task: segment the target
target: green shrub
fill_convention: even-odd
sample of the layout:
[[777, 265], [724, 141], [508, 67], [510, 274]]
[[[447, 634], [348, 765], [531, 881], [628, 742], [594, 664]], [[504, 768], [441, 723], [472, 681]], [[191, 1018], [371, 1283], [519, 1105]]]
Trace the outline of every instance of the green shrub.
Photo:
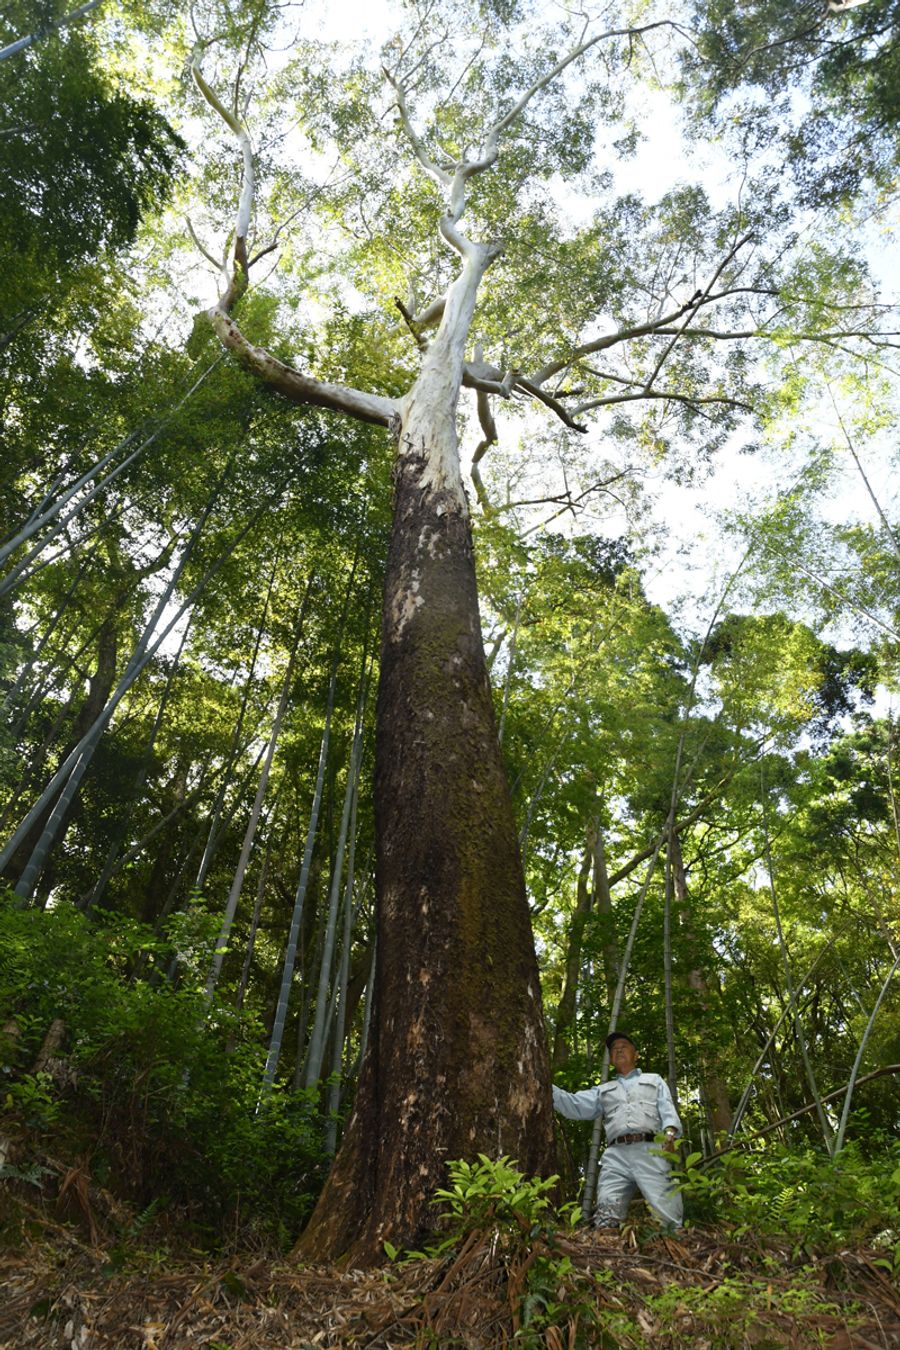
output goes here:
[[[48, 912], [20, 909], [8, 898], [0, 900], [0, 1029], [0, 1102], [36, 1147], [41, 1135], [66, 1135], [70, 1151], [88, 1155], [94, 1178], [143, 1206], [160, 1196], [195, 1222], [218, 1229], [231, 1219], [285, 1242], [294, 1236], [310, 1212], [323, 1178], [326, 1164], [316, 1094], [273, 1089], [257, 1110], [265, 1054], [260, 1026], [213, 999], [208, 1005], [202, 987], [217, 922], [197, 907], [172, 921], [163, 939], [133, 920], [106, 912], [88, 918], [65, 903]], [[65, 1022], [65, 1040], [49, 1073], [30, 1072], [53, 1019]], [[180, 980], [175, 987], [165, 975], [177, 951]]]
[[852, 1141], [833, 1159], [823, 1151], [771, 1143], [760, 1151], [736, 1149], [704, 1168], [699, 1154], [691, 1154], [675, 1172], [686, 1200], [686, 1211], [694, 1221], [726, 1222], [739, 1235], [750, 1233], [792, 1239], [796, 1245], [832, 1248], [869, 1241], [879, 1234], [900, 1229], [900, 1140], [870, 1140], [865, 1151]]
[[[409, 1253], [407, 1259], [419, 1259], [481, 1240], [506, 1270], [511, 1290], [516, 1345], [528, 1350], [552, 1344], [565, 1344], [577, 1350], [618, 1343], [608, 1338], [610, 1313], [598, 1301], [598, 1282], [590, 1275], [575, 1268], [569, 1256], [560, 1251], [555, 1239], [560, 1227], [571, 1228], [580, 1213], [578, 1205], [553, 1203], [559, 1177], [526, 1177], [506, 1155], [494, 1161], [481, 1153], [475, 1163], [459, 1160], [448, 1162], [449, 1186], [436, 1190], [435, 1199], [444, 1216], [444, 1239], [426, 1252]], [[388, 1255], [393, 1259], [399, 1254], [387, 1244]]]
[[[475, 1164], [460, 1160], [448, 1163], [450, 1187], [436, 1190], [435, 1197], [441, 1204], [452, 1240], [457, 1241], [475, 1230], [499, 1230], [515, 1236], [533, 1233], [542, 1223], [555, 1216], [551, 1195], [557, 1188], [559, 1178], [556, 1174], [546, 1179], [525, 1177], [506, 1156], [493, 1160], [480, 1153]], [[570, 1214], [576, 1207], [568, 1205], [563, 1208]]]

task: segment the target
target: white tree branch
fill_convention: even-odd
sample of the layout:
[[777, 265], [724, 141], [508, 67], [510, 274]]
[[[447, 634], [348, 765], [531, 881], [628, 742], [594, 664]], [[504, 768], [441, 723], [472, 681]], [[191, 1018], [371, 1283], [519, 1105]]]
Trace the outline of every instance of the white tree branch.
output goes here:
[[241, 364], [286, 398], [295, 403], [327, 408], [344, 413], [358, 420], [391, 428], [395, 426], [399, 413], [399, 404], [397, 400], [322, 381], [305, 375], [249, 341], [240, 330], [231, 316], [218, 305], [207, 311], [207, 317], [223, 346], [233, 353]]
[[[252, 145], [249, 134], [241, 122], [221, 101], [205, 79], [198, 63], [202, 49], [198, 46], [191, 57], [191, 72], [199, 90], [206, 101], [219, 115], [235, 135], [241, 147], [243, 166], [242, 185], [235, 226], [235, 265], [246, 273], [247, 261], [247, 246], [255, 189], [255, 177]], [[232, 277], [232, 287], [240, 283], [237, 277]]]
[[394, 90], [402, 128], [412, 147], [418, 161], [427, 174], [440, 186], [446, 188], [451, 184], [451, 175], [431, 159], [425, 146], [412, 124], [407, 105], [404, 86], [384, 65], [382, 68], [384, 75]]
[[[249, 281], [247, 244], [255, 187], [252, 145], [247, 131], [235, 114], [225, 106], [205, 79], [199, 67], [199, 57], [204, 45], [199, 42], [191, 60], [192, 75], [204, 99], [234, 133], [241, 146], [243, 163], [243, 181], [235, 229], [234, 270], [227, 288], [206, 316], [223, 347], [232, 352], [241, 364], [286, 398], [295, 403], [326, 408], [344, 413], [358, 420], [392, 428], [399, 422], [399, 405], [396, 400], [333, 384], [307, 376], [249, 341], [235, 323], [231, 312], [246, 290]], [[211, 256], [201, 247], [204, 256]]]

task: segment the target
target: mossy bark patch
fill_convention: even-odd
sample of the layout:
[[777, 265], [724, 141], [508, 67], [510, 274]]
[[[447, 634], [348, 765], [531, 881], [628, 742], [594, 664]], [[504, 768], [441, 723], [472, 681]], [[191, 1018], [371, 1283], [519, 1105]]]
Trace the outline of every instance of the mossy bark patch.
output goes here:
[[510, 1154], [527, 1173], [553, 1170], [553, 1123], [538, 973], [512, 805], [500, 753], [481, 636], [470, 527], [457, 498], [422, 486], [425, 454], [406, 451], [398, 458], [394, 523], [386, 580], [377, 722], [376, 781], [378, 964], [370, 1046], [352, 1121], [300, 1250], [319, 1259], [378, 1259], [386, 1239], [398, 1246], [418, 1242], [434, 1221], [428, 1197], [443, 1182], [446, 1158]]

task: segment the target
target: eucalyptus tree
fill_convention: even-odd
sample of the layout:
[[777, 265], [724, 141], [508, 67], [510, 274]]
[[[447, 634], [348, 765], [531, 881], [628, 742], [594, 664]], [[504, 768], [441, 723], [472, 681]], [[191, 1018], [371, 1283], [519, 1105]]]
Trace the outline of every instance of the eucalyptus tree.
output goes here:
[[[552, 1125], [537, 973], [515, 822], [497, 740], [481, 637], [468, 504], [459, 459], [460, 390], [472, 391], [480, 460], [498, 438], [498, 409], [522, 399], [572, 437], [597, 419], [640, 454], [678, 454], [681, 466], [715, 449], [765, 395], [741, 344], [767, 344], [794, 329], [803, 343], [820, 340], [817, 304], [835, 269], [809, 273], [795, 239], [769, 240], [769, 223], [786, 221], [785, 207], [763, 187], [717, 215], [695, 185], [675, 190], [658, 203], [607, 199], [611, 164], [606, 131], [623, 113], [617, 92], [632, 55], [645, 48], [667, 58], [676, 31], [667, 19], [635, 26], [611, 10], [602, 21], [546, 23], [546, 15], [432, 5], [410, 11], [408, 32], [385, 48], [382, 73], [362, 59], [335, 64], [308, 43], [274, 77], [258, 123], [245, 90], [259, 77], [258, 48], [276, 17], [261, 2], [231, 13], [226, 6], [197, 6], [192, 72], [209, 127], [234, 139], [242, 170], [224, 267], [218, 245], [201, 244], [206, 259], [224, 273], [219, 298], [204, 317], [220, 343], [265, 386], [296, 404], [385, 429], [393, 437], [395, 498], [383, 615], [376, 753], [378, 960], [372, 1027], [357, 1106], [306, 1242], [318, 1254], [379, 1252], [384, 1239], [406, 1242], [427, 1222], [427, 1200], [447, 1154], [505, 1149], [531, 1171], [551, 1165]], [[312, 282], [289, 296], [332, 306], [318, 333], [300, 331], [275, 283], [255, 280], [292, 231], [285, 281], [292, 261]], [[235, 207], [221, 162], [201, 176], [208, 200], [190, 230], [199, 242]], [[604, 199], [582, 230], [568, 228], [549, 186], [555, 174]], [[306, 151], [334, 150], [345, 169], [325, 182], [287, 168], [298, 136]], [[329, 244], [319, 231], [338, 220], [348, 243], [327, 284]], [[873, 307], [855, 291], [848, 341], [872, 330]], [[300, 126], [291, 142], [278, 107]], [[378, 113], [384, 89], [392, 126]]]

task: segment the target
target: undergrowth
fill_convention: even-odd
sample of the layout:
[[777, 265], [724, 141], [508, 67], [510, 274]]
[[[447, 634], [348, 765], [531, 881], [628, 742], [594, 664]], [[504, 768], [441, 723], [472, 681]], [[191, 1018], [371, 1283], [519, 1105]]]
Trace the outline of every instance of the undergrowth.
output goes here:
[[792, 1344], [815, 1346], [836, 1326], [851, 1327], [865, 1321], [865, 1308], [855, 1300], [850, 1266], [833, 1255], [845, 1244], [878, 1234], [889, 1238], [883, 1257], [867, 1256], [863, 1265], [895, 1277], [896, 1175], [884, 1173], [885, 1158], [899, 1164], [893, 1148], [867, 1159], [855, 1146], [835, 1160], [775, 1148], [769, 1156], [745, 1155], [713, 1170], [699, 1170], [697, 1157], [689, 1157], [681, 1172], [691, 1203], [704, 1203], [712, 1231], [697, 1235], [713, 1247], [709, 1258], [690, 1281], [673, 1272], [690, 1270], [689, 1250], [651, 1225], [630, 1222], [610, 1245], [593, 1250], [591, 1236], [575, 1234], [579, 1210], [573, 1203], [557, 1208], [551, 1200], [558, 1178], [527, 1178], [508, 1157], [448, 1163], [449, 1184], [434, 1194], [444, 1217], [439, 1239], [425, 1250], [404, 1252], [384, 1244], [397, 1276], [421, 1262], [445, 1261], [422, 1326], [420, 1344], [448, 1346], [453, 1319], [463, 1320], [474, 1296], [489, 1310], [503, 1294], [514, 1345], [522, 1348], [636, 1350], [651, 1346], [779, 1347], [788, 1333]]
[[864, 1144], [852, 1140], [834, 1158], [821, 1149], [772, 1143], [752, 1149], [736, 1149], [707, 1164], [699, 1153], [692, 1153], [674, 1170], [684, 1196], [689, 1221], [702, 1224], [723, 1224], [738, 1238], [750, 1235], [789, 1241], [798, 1255], [813, 1248], [825, 1252], [876, 1241], [882, 1248], [896, 1250], [900, 1274], [900, 1140], [871, 1137]]
[[[106, 912], [88, 918], [67, 904], [44, 913], [19, 908], [10, 897], [0, 900], [0, 1178], [13, 1182], [24, 1196], [47, 1185], [54, 1155], [78, 1162], [83, 1210], [90, 1202], [90, 1187], [108, 1188], [142, 1215], [152, 1204], [155, 1223], [176, 1220], [193, 1231], [195, 1241], [217, 1243], [225, 1234], [286, 1244], [299, 1232], [320, 1189], [326, 1163], [315, 1093], [272, 1090], [259, 1102], [265, 1039], [251, 1017], [238, 1017], [215, 997], [208, 1002], [202, 990], [214, 921], [197, 908], [172, 919], [162, 939], [134, 920]], [[60, 1038], [45, 1066], [34, 1071], [48, 1032], [55, 1023]], [[177, 957], [177, 983], [166, 977]]]

